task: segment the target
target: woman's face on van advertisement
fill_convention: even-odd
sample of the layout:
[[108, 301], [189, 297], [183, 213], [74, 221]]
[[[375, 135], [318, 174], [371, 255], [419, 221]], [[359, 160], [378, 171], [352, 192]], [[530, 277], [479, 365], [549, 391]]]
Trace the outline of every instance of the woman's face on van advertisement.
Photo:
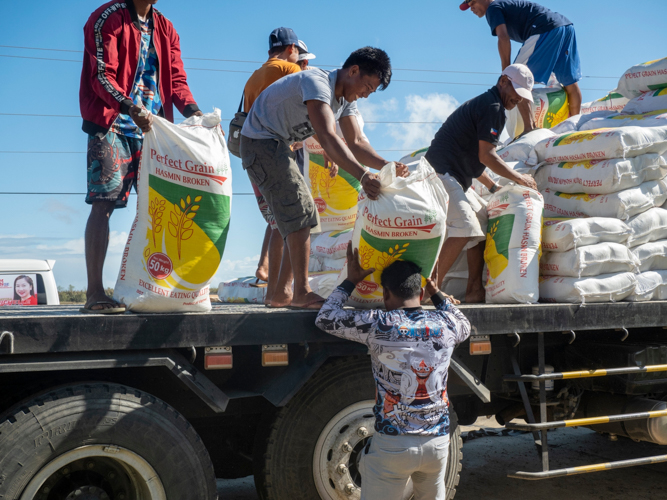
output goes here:
[[32, 294], [32, 288], [30, 284], [24, 279], [19, 279], [16, 283], [15, 287], [17, 295], [23, 300], [29, 299]]

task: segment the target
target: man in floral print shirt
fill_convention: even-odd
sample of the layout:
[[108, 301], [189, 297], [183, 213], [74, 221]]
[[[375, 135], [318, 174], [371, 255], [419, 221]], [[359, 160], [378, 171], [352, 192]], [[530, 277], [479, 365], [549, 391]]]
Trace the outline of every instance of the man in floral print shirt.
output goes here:
[[357, 249], [352, 251], [351, 243], [348, 247], [348, 277], [329, 297], [317, 316], [316, 325], [325, 332], [367, 345], [370, 351], [377, 391], [374, 409], [376, 433], [362, 455], [361, 470], [363, 481], [361, 500], [379, 499], [384, 500], [401, 499], [408, 477], [413, 479], [415, 499], [446, 499], [445, 476], [449, 442], [449, 404], [447, 396], [447, 372], [454, 348], [470, 336], [470, 322], [456, 307], [452, 299], [440, 292], [432, 280], [428, 280], [425, 290], [435, 304], [435, 310], [425, 310], [420, 305], [424, 292], [421, 287], [421, 269], [416, 264], [406, 261], [397, 261], [384, 270], [381, 277], [386, 310], [344, 310], [343, 306], [358, 283], [375, 270], [361, 268]]

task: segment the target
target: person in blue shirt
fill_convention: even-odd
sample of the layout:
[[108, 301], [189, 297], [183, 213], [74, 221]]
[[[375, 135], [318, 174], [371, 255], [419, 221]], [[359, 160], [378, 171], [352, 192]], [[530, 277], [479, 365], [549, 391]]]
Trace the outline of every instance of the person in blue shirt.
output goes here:
[[[523, 44], [514, 62], [527, 65], [533, 74], [536, 83], [548, 84], [552, 72], [568, 94], [570, 117], [579, 114], [581, 109], [582, 95], [577, 82], [581, 79], [580, 62], [573, 23], [562, 15], [533, 2], [525, 0], [465, 0], [460, 6], [461, 10], [469, 9], [480, 18], [485, 17], [491, 29], [492, 35], [498, 37], [498, 46], [503, 70], [511, 64], [511, 40]], [[518, 106], [524, 123], [524, 132], [535, 129], [535, 125], [530, 112], [530, 102], [525, 101]]]

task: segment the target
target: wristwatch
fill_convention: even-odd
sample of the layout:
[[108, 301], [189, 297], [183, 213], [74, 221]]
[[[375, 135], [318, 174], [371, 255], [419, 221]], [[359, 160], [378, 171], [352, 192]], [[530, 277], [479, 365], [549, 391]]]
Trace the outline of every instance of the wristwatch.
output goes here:
[[498, 184], [494, 184], [489, 190], [490, 193], [493, 194], [498, 190], [500, 186]]

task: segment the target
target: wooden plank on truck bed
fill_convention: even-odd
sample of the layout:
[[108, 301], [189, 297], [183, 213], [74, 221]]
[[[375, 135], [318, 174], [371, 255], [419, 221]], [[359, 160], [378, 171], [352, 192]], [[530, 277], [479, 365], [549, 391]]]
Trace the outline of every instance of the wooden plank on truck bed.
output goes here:
[[[14, 333], [15, 354], [136, 349], [153, 349], [229, 345], [255, 345], [279, 343], [320, 342], [340, 342], [338, 338], [325, 334], [314, 326], [315, 312], [271, 309], [258, 305], [216, 304], [210, 313], [131, 314], [117, 315], [83, 315], [78, 312], [79, 306], [0, 307], [0, 332], [8, 331]], [[472, 305], [459, 307], [470, 320], [475, 335], [494, 335], [574, 330], [578, 332], [622, 328], [639, 328], [662, 327], [667, 323], [667, 301], [627, 302], [580, 305], [566, 304], [502, 305]]]

